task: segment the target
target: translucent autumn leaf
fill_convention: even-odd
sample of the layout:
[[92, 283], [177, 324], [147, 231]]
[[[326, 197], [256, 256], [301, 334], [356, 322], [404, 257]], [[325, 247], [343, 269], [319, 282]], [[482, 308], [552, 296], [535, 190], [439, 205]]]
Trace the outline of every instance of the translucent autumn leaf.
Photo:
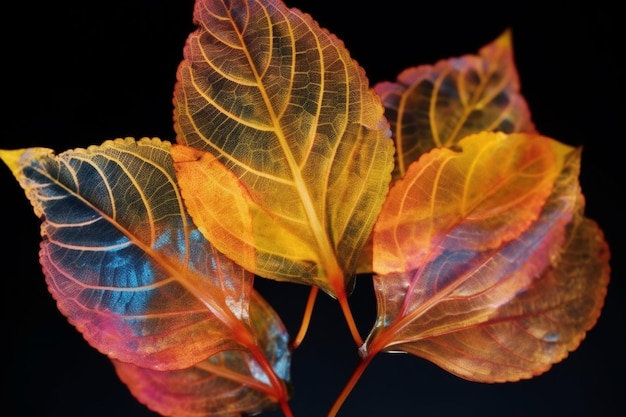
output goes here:
[[606, 293], [610, 274], [608, 247], [596, 223], [587, 218], [576, 216], [573, 223], [569, 226], [559, 262], [549, 268], [526, 289], [491, 314], [488, 319], [473, 327], [465, 325], [459, 330], [437, 336], [422, 335], [417, 343], [407, 342], [392, 347], [430, 360], [445, 369], [467, 379], [490, 382], [514, 381], [535, 376], [548, 370], [551, 366], [567, 357], [568, 353], [576, 349], [599, 317]]
[[423, 155], [392, 188], [374, 233], [375, 288], [379, 307], [377, 322], [361, 352], [367, 357], [381, 351], [405, 351], [430, 360], [451, 372], [468, 379], [485, 382], [514, 381], [541, 373], [575, 349], [599, 316], [609, 278], [608, 249], [601, 232], [594, 223], [582, 216], [583, 201], [578, 184], [580, 152], [545, 137], [522, 134], [483, 133], [460, 140], [458, 149], [440, 148]]
[[[341, 298], [350, 285], [360, 251], [369, 235], [388, 189], [394, 150], [379, 98], [369, 87], [363, 71], [350, 57], [342, 42], [319, 26], [310, 16], [288, 8], [279, 0], [226, 2], [215, 0], [198, 0], [193, 16], [199, 27], [187, 40], [174, 94], [177, 141], [191, 149], [174, 154], [178, 178], [189, 211], [198, 227], [218, 249], [250, 270], [264, 277], [318, 286], [331, 295]], [[226, 202], [242, 209], [242, 220], [227, 219], [215, 214], [229, 211]], [[234, 187], [209, 185], [204, 190], [197, 183], [216, 176], [226, 179]]]
[[481, 49], [477, 55], [466, 55], [439, 61], [434, 65], [423, 65], [406, 69], [400, 74], [395, 82], [381, 82], [374, 87], [385, 105], [385, 113], [390, 122], [397, 151], [393, 179], [401, 178], [410, 164], [418, 159], [421, 154], [437, 146], [451, 146], [467, 135], [487, 131], [502, 131], [506, 133], [524, 132], [531, 133], [535, 131], [526, 102], [521, 94], [518, 74], [514, 63], [510, 31], [506, 31], [498, 38]]
[[60, 310], [92, 346], [113, 359], [156, 370], [174, 370], [189, 367], [221, 351], [248, 349], [270, 380], [274, 397], [285, 400], [284, 388], [260, 350], [250, 327], [249, 303], [254, 276], [218, 252], [196, 229], [186, 213], [176, 184], [169, 143], [145, 138], [139, 141], [128, 138], [105, 142], [100, 146], [72, 150], [56, 155], [50, 149], [34, 148], [1, 152], [0, 156], [12, 170], [33, 206], [36, 215], [42, 219], [42, 242], [40, 256], [47, 284]]
[[411, 166], [412, 177], [406, 176], [392, 188], [376, 226], [374, 237], [374, 271], [380, 275], [417, 269], [446, 250], [465, 250], [481, 252], [498, 247], [517, 237], [535, 221], [552, 191], [553, 185], [561, 170], [566, 156], [573, 152], [572, 148], [539, 136], [483, 132], [466, 138], [453, 148], [438, 148], [426, 154]]
[[[392, 182], [404, 176], [409, 165], [418, 159], [423, 153], [440, 146], [452, 146], [465, 136], [486, 131], [501, 131], [507, 133], [534, 133], [535, 129], [531, 119], [527, 103], [521, 94], [518, 74], [514, 62], [510, 31], [506, 31], [494, 41], [480, 49], [478, 55], [468, 55], [442, 60], [433, 65], [423, 65], [409, 68], [400, 73], [395, 82], [384, 81], [373, 87], [383, 101], [386, 116], [389, 120], [396, 149], [394, 170]], [[366, 244], [357, 268], [359, 273], [372, 273], [372, 235]]]
[[[165, 416], [204, 417], [216, 416], [225, 417], [236, 417], [255, 414], [273, 406], [276, 401], [267, 392], [269, 382], [260, 370], [260, 366], [246, 350], [220, 352], [191, 367], [179, 370], [167, 371], [160, 371], [138, 367], [132, 364], [114, 361], [115, 368], [121, 380], [125, 382], [135, 397], [152, 409]], [[254, 291], [250, 301], [251, 326], [272, 366], [283, 380], [289, 380], [289, 361], [290, 357], [286, 332], [274, 310]], [[223, 376], [230, 374], [230, 379]]]

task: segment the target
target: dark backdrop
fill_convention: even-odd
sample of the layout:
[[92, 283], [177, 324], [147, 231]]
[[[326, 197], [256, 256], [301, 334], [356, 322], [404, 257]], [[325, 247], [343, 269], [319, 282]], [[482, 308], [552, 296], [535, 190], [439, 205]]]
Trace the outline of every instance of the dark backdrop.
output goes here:
[[[619, 204], [624, 193], [620, 147], [624, 137], [624, 70], [617, 64], [625, 50], [617, 38], [621, 33], [618, 8], [603, 0], [584, 5], [573, 2], [522, 1], [442, 2], [387, 1], [373, 2], [326, 0], [290, 0], [286, 4], [304, 10], [341, 38], [372, 81], [393, 80], [403, 68], [476, 51], [508, 28], [512, 28], [516, 62], [536, 126], [543, 133], [571, 145], [583, 145], [581, 184], [587, 199], [587, 215], [600, 223], [612, 248], [612, 279], [601, 318], [577, 350], [542, 376], [519, 383], [488, 385], [466, 382], [421, 359], [406, 355], [382, 355], [375, 359], [343, 407], [340, 416], [596, 416], [616, 416], [625, 411], [624, 306], [624, 223]], [[0, 148], [49, 147], [59, 151], [96, 144], [110, 138], [156, 136], [173, 141], [172, 90], [185, 39], [191, 30], [192, 0], [112, 0], [103, 2], [33, 1], [15, 3], [3, 12], [2, 38], [4, 92]], [[7, 168], [0, 167], [1, 212], [3, 248], [0, 252], [3, 316], [3, 416], [155, 416], [134, 400], [116, 376], [108, 359], [89, 346], [59, 312], [47, 291], [38, 263], [39, 221]], [[357, 354], [336, 302], [323, 295], [317, 303], [309, 334], [293, 357], [292, 374], [296, 392], [291, 404], [297, 417], [323, 417], [357, 362]], [[279, 312], [291, 333], [295, 335], [308, 291], [305, 287], [261, 281], [258, 286]], [[370, 280], [360, 279], [351, 301], [363, 335], [367, 334], [376, 313]]]

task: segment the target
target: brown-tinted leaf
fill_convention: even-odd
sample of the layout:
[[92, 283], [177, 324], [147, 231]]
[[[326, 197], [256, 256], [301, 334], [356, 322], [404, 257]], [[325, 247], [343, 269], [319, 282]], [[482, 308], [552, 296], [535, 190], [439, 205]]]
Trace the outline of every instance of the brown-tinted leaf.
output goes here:
[[[343, 293], [350, 284], [361, 249], [370, 233], [387, 191], [393, 162], [393, 146], [379, 98], [369, 87], [363, 71], [350, 57], [342, 42], [322, 28], [309, 16], [273, 0], [264, 2], [203, 0], [197, 2], [194, 15], [199, 28], [188, 37], [175, 89], [175, 125], [178, 143], [211, 154], [214, 158], [176, 154], [177, 174], [189, 211], [196, 222], [221, 251], [248, 269], [264, 277], [318, 286], [331, 295]], [[205, 191], [191, 185], [214, 175], [224, 175], [225, 168], [232, 172], [233, 193], [225, 187], [208, 185]], [[227, 228], [219, 216], [228, 212], [230, 216], [244, 213], [244, 220], [230, 222]], [[252, 245], [254, 257], [240, 245]], [[223, 198], [212, 193], [227, 193]]]
[[578, 215], [573, 223], [569, 226], [562, 256], [557, 264], [551, 267], [528, 287], [494, 312], [482, 323], [445, 334], [427, 336], [415, 343], [400, 344], [393, 347], [430, 360], [445, 369], [461, 377], [480, 382], [492, 382], [513, 381], [538, 375], [548, 370], [551, 366], [567, 357], [568, 353], [576, 349], [600, 316], [610, 278], [609, 251], [602, 232], [592, 220]]
[[519, 78], [514, 64], [510, 30], [506, 31], [497, 39], [480, 50], [478, 55], [467, 55], [440, 61], [433, 65], [423, 65], [406, 69], [400, 74], [395, 82], [381, 82], [375, 86], [375, 90], [381, 97], [392, 128], [392, 134], [397, 148], [395, 169], [393, 175], [394, 179], [404, 176], [408, 166], [426, 151], [439, 146], [452, 146], [465, 136], [483, 131], [501, 131], [507, 133], [521, 132], [532, 133], [534, 129], [526, 101], [520, 93]]

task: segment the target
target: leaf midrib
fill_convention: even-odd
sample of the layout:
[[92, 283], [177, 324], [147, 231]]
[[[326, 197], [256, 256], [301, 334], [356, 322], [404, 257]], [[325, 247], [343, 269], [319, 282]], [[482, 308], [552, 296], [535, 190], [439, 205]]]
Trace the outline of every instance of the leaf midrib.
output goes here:
[[[68, 195], [72, 195], [94, 211], [126, 237], [144, 253], [148, 255], [151, 259], [161, 267], [166, 270], [171, 279], [179, 283], [206, 307], [210, 312], [231, 329], [236, 329], [241, 327], [239, 320], [229, 308], [212, 297], [207, 298], [203, 291], [202, 291], [188, 279], [182, 279], [181, 269], [164, 257], [157, 251], [151, 247], [135, 237], [135, 235], [113, 218], [101, 210], [90, 201], [86, 199], [79, 193], [67, 187], [65, 184], [50, 176], [47, 171], [41, 170], [37, 170], [39, 174], [46, 178], [52, 183], [66, 191]], [[188, 268], [181, 268], [185, 271], [185, 276], [190, 275], [196, 276], [199, 281], [207, 279]], [[93, 166], [93, 162], [88, 159], [78, 157], [78, 153], [71, 156]], [[99, 154], [122, 167], [124, 166], [118, 161], [105, 154]], [[69, 166], [67, 168], [74, 177], [75, 173], [73, 168]], [[186, 247], [189, 247], [188, 235], [185, 233]], [[186, 220], [184, 214], [182, 217], [187, 230]], [[66, 161], [62, 160], [57, 162], [66, 164]], [[179, 207], [182, 200], [179, 194]], [[146, 202], [146, 208], [149, 213], [149, 206]], [[150, 164], [160, 169], [156, 164]], [[136, 188], [141, 192], [141, 188]]]
[[[244, 35], [234, 23], [233, 28], [240, 40], [243, 51], [249, 63], [250, 68], [257, 82], [262, 98], [270, 116], [275, 134], [283, 151], [299, 197], [301, 201], [318, 248], [323, 267], [327, 275], [331, 280], [331, 285], [336, 291], [340, 285], [343, 289], [343, 283], [332, 282], [333, 277], [342, 277], [343, 275], [336, 259], [334, 250], [319, 218], [315, 210], [315, 206], [306, 185], [298, 164], [289, 146], [288, 140], [280, 126], [280, 117], [274, 110], [269, 94], [264, 87], [262, 75], [256, 66], [245, 41]], [[319, 53], [322, 88], [319, 90], [324, 91], [323, 84], [325, 67], [324, 66], [324, 54]], [[317, 43], [317, 50], [321, 51], [317, 35], [310, 31]], [[273, 25], [269, 24], [269, 37], [273, 39]], [[295, 54], [292, 54], [292, 68], [295, 68]], [[265, 8], [264, 9], [268, 22], [272, 20]], [[292, 29], [290, 19], [285, 19], [286, 24]], [[292, 44], [292, 50], [296, 51], [296, 47], [291, 36]], [[235, 22], [231, 15], [231, 22]]]

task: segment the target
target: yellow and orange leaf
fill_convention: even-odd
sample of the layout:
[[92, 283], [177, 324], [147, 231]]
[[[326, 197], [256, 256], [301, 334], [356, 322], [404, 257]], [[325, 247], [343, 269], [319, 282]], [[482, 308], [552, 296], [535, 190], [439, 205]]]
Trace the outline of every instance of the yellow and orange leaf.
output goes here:
[[[396, 182], [389, 194], [376, 226], [373, 247], [375, 272], [382, 275], [413, 270], [423, 265], [426, 260], [437, 256], [439, 251], [452, 249], [459, 250], [483, 251], [494, 248], [518, 236], [536, 220], [552, 190], [553, 185], [561, 170], [566, 157], [572, 152], [572, 148], [536, 135], [483, 132], [466, 138], [453, 148], [438, 148], [426, 154], [410, 167], [410, 175]], [[441, 246], [441, 242], [446, 242], [446, 247]]]
[[[209, 153], [214, 157], [189, 157], [189, 152], [174, 153], [178, 179], [190, 214], [218, 249], [251, 271], [267, 278], [318, 286], [333, 296], [341, 296], [351, 284], [360, 252], [370, 233], [386, 194], [391, 177], [394, 150], [380, 100], [370, 87], [362, 69], [351, 58], [341, 41], [318, 25], [311, 17], [274, 0], [264, 2], [201, 0], [196, 3], [194, 18], [199, 27], [187, 40], [175, 90], [175, 127], [179, 144]], [[224, 170], [231, 171], [233, 191], [215, 181], [204, 190], [193, 184], [215, 175], [229, 176]], [[228, 203], [245, 218], [224, 223], [219, 214], [229, 210]]]
[[487, 131], [535, 133], [527, 103], [520, 92], [519, 77], [514, 63], [511, 36], [509, 29], [497, 39], [480, 49], [478, 55], [466, 55], [439, 61], [434, 65], [423, 65], [409, 68], [400, 73], [395, 82], [380, 82], [374, 88], [383, 101], [397, 150], [393, 176], [394, 180], [405, 175], [406, 169], [424, 153], [435, 147], [453, 145], [467, 135]]
[[[423, 65], [409, 68], [400, 73], [395, 82], [381, 81], [374, 88], [383, 101], [386, 116], [389, 120], [396, 149], [392, 183], [405, 175], [407, 168], [424, 153], [438, 146], [452, 146], [465, 136], [486, 131], [501, 131], [505, 133], [535, 133], [526, 101], [520, 92], [519, 78], [513, 58], [511, 32], [507, 30], [497, 39], [480, 49], [478, 55], [468, 55], [442, 60], [433, 65]], [[370, 235], [357, 266], [358, 273], [372, 273], [372, 236]]]
[[362, 350], [366, 356], [382, 351], [404, 351], [423, 357], [464, 378], [485, 382], [512, 381], [542, 373], [577, 346], [599, 315], [609, 277], [608, 249], [598, 228], [582, 216], [583, 199], [578, 184], [580, 152], [548, 138], [535, 135], [485, 133], [461, 139], [457, 149], [439, 148], [426, 154], [410, 167], [405, 177], [394, 184], [374, 232], [374, 267], [378, 274], [374, 279], [378, 303], [378, 316], [375, 326]]

